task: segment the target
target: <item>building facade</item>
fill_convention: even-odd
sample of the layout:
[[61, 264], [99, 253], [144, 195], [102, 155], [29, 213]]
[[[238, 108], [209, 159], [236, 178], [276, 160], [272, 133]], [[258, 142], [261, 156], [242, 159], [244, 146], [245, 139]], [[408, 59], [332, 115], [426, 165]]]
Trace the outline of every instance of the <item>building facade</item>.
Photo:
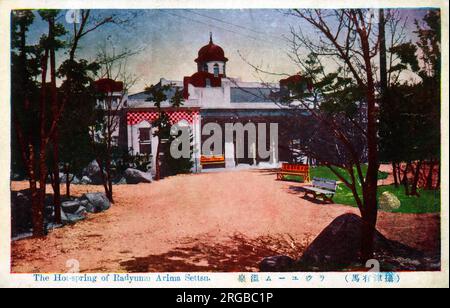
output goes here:
[[[289, 136], [294, 129], [287, 119], [298, 116], [298, 113], [277, 103], [275, 98], [280, 91], [280, 87], [289, 82], [289, 78], [277, 84], [266, 84], [258, 82], [245, 82], [237, 78], [227, 76], [227, 69], [228, 61], [222, 48], [214, 43], [211, 35], [209, 43], [201, 48], [198, 52], [198, 56], [194, 61], [197, 65], [197, 71], [180, 81], [161, 79], [157, 86], [171, 85], [171, 89], [166, 91], [167, 101], [162, 103], [162, 107], [169, 117], [172, 125], [177, 124], [190, 128], [194, 150], [193, 157], [194, 165], [193, 172], [199, 172], [207, 166], [202, 163], [202, 156], [207, 157], [213, 154], [221, 156], [225, 159], [224, 163], [215, 165], [215, 167], [233, 168], [240, 165], [267, 166], [276, 166], [281, 160], [289, 160], [289, 144], [292, 140], [280, 138], [280, 144], [274, 145], [270, 138], [270, 133], [266, 130], [267, 146], [277, 146], [277, 151], [270, 158], [258, 156], [258, 144], [251, 144], [245, 148], [245, 157], [236, 157], [236, 140], [227, 140], [223, 136], [220, 150], [214, 149], [202, 151], [202, 146], [209, 137], [204, 131], [205, 125], [212, 123], [221, 127], [224, 132], [226, 123], [240, 123], [244, 125], [250, 122], [257, 124], [264, 123], [269, 131], [270, 123], [277, 123], [279, 136]], [[158, 112], [146, 91], [126, 96], [121, 113], [121, 129], [117, 133], [117, 139], [122, 141], [118, 143], [127, 148], [130, 153], [151, 155], [153, 158], [152, 165], [154, 169], [158, 142], [152, 122], [158, 118]], [[177, 90], [182, 91], [184, 100], [183, 106], [176, 108], [171, 108], [170, 101]], [[259, 129], [256, 133], [260, 135]]]

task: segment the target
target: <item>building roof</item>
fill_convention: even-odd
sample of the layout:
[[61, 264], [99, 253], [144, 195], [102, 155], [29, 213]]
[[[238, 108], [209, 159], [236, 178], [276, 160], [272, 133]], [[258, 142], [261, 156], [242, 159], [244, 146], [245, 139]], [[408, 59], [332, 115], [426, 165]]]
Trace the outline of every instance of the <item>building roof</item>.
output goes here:
[[[151, 96], [147, 93], [144, 90], [143, 92], [139, 92], [128, 96], [128, 100], [142, 101], [146, 101], [151, 103]], [[175, 94], [177, 89], [181, 89], [182, 91], [182, 87], [175, 86], [165, 91], [165, 95], [167, 96], [167, 101], [170, 101]]]
[[285, 79], [281, 79], [280, 82], [280, 86], [283, 87], [290, 87], [299, 85], [303, 84], [307, 89], [311, 91], [313, 86], [311, 80], [306, 78], [299, 74], [295, 75], [293, 75]]
[[257, 103], [265, 103], [274, 102], [273, 98], [273, 94], [274, 94], [272, 90], [268, 88], [257, 88], [245, 87], [247, 88], [239, 87], [231, 87], [231, 103], [250, 103], [248, 102]]
[[204, 46], [199, 50], [197, 59], [195, 59], [195, 62], [199, 63], [213, 61], [217, 61], [226, 62], [229, 60], [225, 57], [224, 52], [224, 50], [219, 46], [214, 44], [212, 39], [212, 35], [211, 34], [209, 44]]
[[123, 90], [123, 82], [119, 81], [116, 81], [108, 78], [104, 78], [96, 81], [95, 80], [95, 85], [98, 91], [102, 93], [122, 92]]

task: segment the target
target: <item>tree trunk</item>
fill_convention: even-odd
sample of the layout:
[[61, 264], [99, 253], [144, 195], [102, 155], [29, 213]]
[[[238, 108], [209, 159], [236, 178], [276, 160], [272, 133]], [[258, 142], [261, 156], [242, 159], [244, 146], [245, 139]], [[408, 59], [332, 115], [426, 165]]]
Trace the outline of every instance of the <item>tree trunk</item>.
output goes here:
[[66, 197], [69, 198], [70, 198], [70, 188], [71, 180], [69, 178], [70, 173], [70, 169], [67, 163], [64, 168], [65, 168], [66, 180]]
[[[59, 163], [59, 151], [57, 142], [58, 142], [57, 134], [56, 133], [54, 138], [53, 145], [53, 186], [54, 194], [53, 198], [55, 214], [55, 223], [57, 224], [61, 224], [62, 220], [61, 219], [61, 197], [60, 186]], [[67, 183], [68, 182], [68, 178], [67, 177], [66, 182]]]
[[161, 139], [159, 135], [158, 137], [158, 141], [156, 154], [155, 161], [156, 166], [155, 167], [156, 172], [155, 176], [155, 180], [158, 181], [161, 179], [160, 161], [160, 153]]
[[[420, 160], [420, 161], [416, 163], [416, 168], [414, 172], [414, 177], [412, 186], [411, 191], [411, 195], [415, 196], [419, 196], [418, 191], [418, 184], [420, 176], [421, 169], [423, 164], [423, 160]], [[414, 171], [414, 168], [413, 169]]]
[[365, 185], [363, 183], [364, 211], [362, 217], [363, 221], [362, 240], [362, 247], [361, 251], [362, 261], [365, 262], [373, 257], [374, 247], [373, 243], [377, 220], [378, 209], [377, 202], [378, 180], [379, 161], [378, 152], [378, 141], [377, 114], [374, 79], [370, 54], [370, 47], [367, 34], [364, 30], [360, 30], [359, 35], [360, 35], [367, 75], [367, 88], [366, 92], [367, 102], [367, 135], [368, 157], [368, 166]]
[[109, 153], [108, 155], [105, 166], [106, 176], [105, 177], [105, 185], [108, 187], [106, 191], [106, 194], [108, 198], [111, 203], [114, 203], [113, 196], [113, 191], [111, 175], [111, 158]]
[[440, 189], [441, 183], [441, 166], [439, 162], [438, 167], [438, 175], [437, 179], [436, 188], [434, 189], [438, 190]]
[[429, 168], [426, 182], [426, 186], [427, 190], [432, 190], [434, 189], [433, 184], [433, 179], [434, 171], [436, 163], [434, 160], [430, 160], [429, 164]]
[[402, 184], [404, 185], [405, 191], [405, 195], [409, 195], [410, 194], [409, 189], [409, 185], [408, 174], [411, 164], [411, 162], [408, 162], [405, 167], [404, 171], [403, 172]]
[[111, 112], [112, 108], [112, 102], [111, 98], [109, 98], [108, 105], [108, 117], [107, 138], [107, 150], [106, 167], [106, 185], [108, 188], [107, 192], [107, 196], [111, 203], [114, 203], [113, 196], [112, 178], [111, 173], [112, 148], [112, 127], [114, 120], [114, 118]]
[[392, 162], [393, 174], [394, 180], [394, 184], [397, 189], [399, 186], [399, 182], [397, 170], [397, 164], [394, 162]]
[[44, 221], [45, 217], [44, 216], [45, 205], [46, 189], [47, 169], [46, 154], [46, 150], [45, 146], [40, 149], [39, 158], [39, 168], [40, 173], [39, 184], [38, 203], [33, 214], [34, 218], [35, 225], [33, 227], [33, 235], [36, 237], [46, 236], [46, 233]]
[[361, 254], [361, 260], [364, 265], [368, 260], [373, 259], [374, 247], [374, 238], [376, 230], [377, 218], [377, 208], [367, 208], [362, 214], [363, 223], [361, 233], [362, 231]]
[[397, 164], [396, 162], [397, 168], [397, 177], [399, 182], [399, 186], [402, 182], [402, 177], [401, 164], [399, 161]]
[[97, 158], [96, 160], [99, 166], [102, 182], [105, 192], [105, 194], [110, 202], [114, 202], [110, 199], [112, 199], [112, 193], [110, 192], [108, 182], [106, 172], [107, 174], [106, 167], [107, 166], [104, 166], [101, 160]]
[[[61, 222], [61, 198], [60, 187], [59, 164], [59, 151], [58, 144], [59, 138], [58, 129], [56, 126], [53, 136], [51, 136], [53, 141], [53, 167], [54, 189], [54, 201], [55, 219], [55, 223], [60, 224]], [[52, 121], [57, 121], [58, 113], [58, 101], [56, 79], [56, 67], [55, 50], [55, 46], [50, 46], [50, 65], [51, 99], [51, 109], [53, 116]], [[54, 19], [52, 18], [48, 21], [49, 26], [49, 38], [52, 42], [55, 37], [54, 33], [55, 23]]]
[[34, 164], [36, 160], [34, 148], [30, 143], [29, 150], [30, 156], [28, 162], [28, 166], [30, 181], [31, 200], [32, 216], [33, 236], [38, 237], [43, 236], [45, 232], [44, 229], [43, 203], [41, 203], [41, 197], [40, 190], [37, 186], [37, 174], [35, 170]]
[[39, 176], [39, 188], [37, 196], [32, 197], [32, 206], [33, 235], [36, 237], [45, 236], [44, 217], [44, 213], [46, 186], [47, 169], [46, 162], [46, 141], [45, 143], [46, 135], [46, 86], [47, 64], [49, 51], [46, 49], [42, 58], [41, 88], [40, 99], [39, 121], [40, 145], [38, 158]]

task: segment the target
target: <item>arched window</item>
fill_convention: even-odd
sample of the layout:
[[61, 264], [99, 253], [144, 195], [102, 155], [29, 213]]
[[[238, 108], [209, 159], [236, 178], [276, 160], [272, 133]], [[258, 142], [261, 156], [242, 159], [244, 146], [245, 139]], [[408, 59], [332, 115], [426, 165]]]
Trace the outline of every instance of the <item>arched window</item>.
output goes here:
[[206, 62], [203, 66], [203, 70], [204, 72], [208, 72], [208, 66]]
[[219, 77], [219, 65], [216, 63], [213, 68], [214, 74], [215, 77]]

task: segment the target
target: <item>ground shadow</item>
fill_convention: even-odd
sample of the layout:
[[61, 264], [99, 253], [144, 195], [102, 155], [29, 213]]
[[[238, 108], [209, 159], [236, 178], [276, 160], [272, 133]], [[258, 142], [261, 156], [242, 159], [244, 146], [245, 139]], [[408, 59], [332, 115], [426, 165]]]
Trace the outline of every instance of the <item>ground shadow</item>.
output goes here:
[[318, 198], [316, 198], [316, 199], [308, 195], [305, 195], [305, 190], [303, 187], [299, 186], [295, 186], [291, 185], [290, 187], [289, 185], [287, 192], [291, 194], [297, 195], [301, 195], [300, 197], [305, 200], [312, 203], [320, 205], [328, 205], [333, 204], [335, 203], [330, 203]]
[[229, 272], [237, 272], [258, 271], [258, 266], [264, 257], [278, 255], [288, 255], [296, 260], [303, 252], [309, 243], [310, 239], [304, 243], [296, 242], [291, 236], [262, 236], [252, 239], [247, 237], [242, 234], [235, 234], [224, 241], [220, 243], [208, 243], [208, 236], [201, 239], [197, 239], [187, 238], [185, 244], [180, 245], [165, 253], [157, 255], [150, 255], [146, 257], [139, 257], [129, 260], [120, 262], [121, 267], [128, 272]]

